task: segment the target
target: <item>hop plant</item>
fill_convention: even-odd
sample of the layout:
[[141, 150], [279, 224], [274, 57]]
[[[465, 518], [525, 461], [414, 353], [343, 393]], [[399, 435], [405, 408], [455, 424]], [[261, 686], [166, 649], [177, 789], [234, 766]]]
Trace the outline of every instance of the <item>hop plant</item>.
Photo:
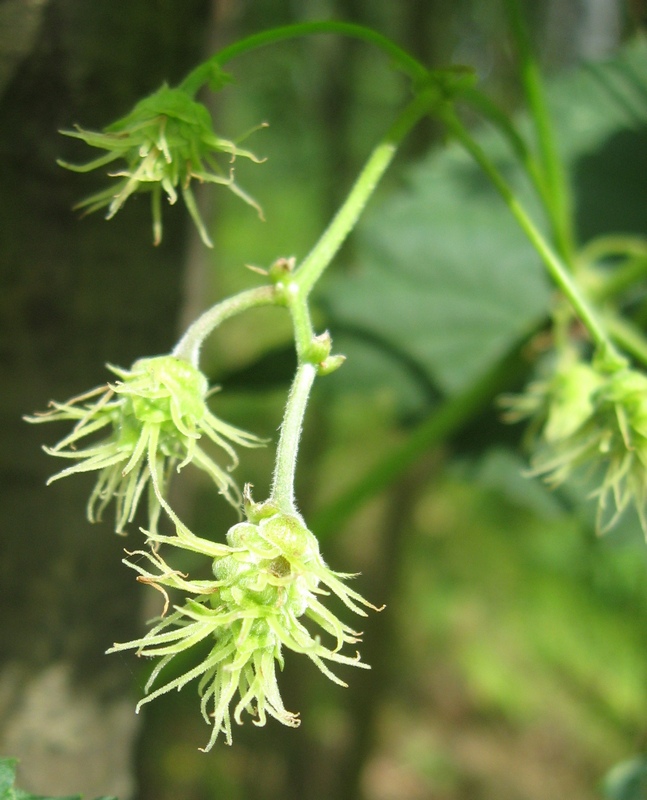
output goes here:
[[[178, 188], [203, 241], [209, 248], [213, 246], [197, 207], [191, 187], [192, 180], [225, 185], [262, 215], [260, 206], [235, 183], [231, 164], [237, 156], [259, 161], [251, 152], [239, 148], [232, 142], [217, 136], [213, 130], [211, 118], [206, 108], [180, 89], [172, 89], [165, 85], [152, 95], [139, 102], [129, 114], [105, 128], [103, 132], [88, 131], [77, 127], [77, 131], [62, 131], [66, 135], [83, 140], [89, 145], [107, 151], [104, 155], [84, 165], [74, 165], [61, 160], [57, 163], [76, 172], [88, 172], [121, 159], [126, 162], [124, 169], [108, 174], [119, 180], [116, 184], [80, 202], [77, 206], [89, 213], [107, 207], [106, 219], [111, 219], [134, 192], [152, 191], [153, 240], [156, 245], [162, 240], [161, 196], [163, 191], [172, 205], [177, 201]], [[223, 169], [215, 156], [225, 154], [231, 163], [229, 169]]]
[[[180, 589], [193, 595], [154, 625], [142, 639], [114, 645], [110, 652], [136, 648], [138, 655], [160, 658], [145, 687], [147, 694], [137, 707], [199, 678], [200, 708], [205, 721], [214, 727], [205, 751], [211, 750], [221, 732], [229, 745], [232, 740], [232, 718], [241, 725], [243, 711], [253, 716], [255, 724], [263, 726], [269, 716], [290, 727], [299, 726], [299, 716], [285, 709], [278, 686], [276, 668], [283, 669], [283, 648], [307, 655], [328, 678], [342, 686], [346, 685], [325, 662], [368, 668], [357, 653], [350, 657], [340, 652], [345, 645], [359, 643], [361, 634], [342, 623], [321, 599], [333, 593], [353, 612], [366, 617], [365, 607], [376, 608], [343, 582], [351, 575], [331, 571], [323, 561], [316, 538], [297, 514], [284, 514], [266, 504], [260, 518], [239, 523], [228, 530], [227, 545], [215, 544], [192, 534], [175, 516], [177, 536], [150, 535], [155, 544], [164, 542], [211, 556], [215, 580], [191, 580], [169, 568], [157, 552], [137, 551], [138, 562], [125, 562], [139, 573], [139, 580], [154, 586], [166, 595], [166, 587]], [[188, 671], [150, 692], [163, 669], [178, 655], [206, 640], [212, 644], [206, 658]], [[326, 646], [304, 623], [304, 618], [332, 638], [332, 646]], [[141, 559], [154, 567], [155, 571], [143, 566]]]
[[[222, 421], [210, 412], [207, 405], [208, 381], [202, 373], [185, 360], [170, 355], [140, 359], [128, 370], [107, 366], [121, 380], [103, 386], [63, 403], [52, 402], [50, 411], [26, 419], [30, 422], [74, 421], [74, 429], [53, 447], [44, 448], [48, 454], [78, 462], [54, 475], [47, 483], [77, 473], [97, 471], [98, 477], [87, 506], [88, 517], [91, 522], [99, 520], [105, 507], [114, 499], [116, 515], [115, 528], [119, 534], [132, 521], [145, 489], [148, 495], [149, 526], [155, 532], [169, 476], [174, 467], [178, 472], [190, 462], [209, 474], [229, 503], [238, 508], [242, 496], [230, 473], [238, 461], [233, 445], [254, 446], [262, 444], [262, 440]], [[203, 436], [225, 451], [230, 463], [223, 469], [202, 447]], [[88, 442], [86, 447], [78, 448], [80, 442]], [[94, 434], [104, 437], [94, 442]]]
[[647, 501], [647, 376], [628, 366], [608, 373], [595, 365], [568, 357], [550, 379], [531, 384], [526, 395], [505, 401], [509, 409], [508, 419], [531, 417], [535, 432], [531, 474], [541, 476], [553, 487], [559, 486], [583, 471], [600, 482], [591, 495], [597, 499], [597, 529], [602, 532], [609, 530], [631, 504], [635, 507], [643, 530], [647, 536], [647, 519], [645, 508]]

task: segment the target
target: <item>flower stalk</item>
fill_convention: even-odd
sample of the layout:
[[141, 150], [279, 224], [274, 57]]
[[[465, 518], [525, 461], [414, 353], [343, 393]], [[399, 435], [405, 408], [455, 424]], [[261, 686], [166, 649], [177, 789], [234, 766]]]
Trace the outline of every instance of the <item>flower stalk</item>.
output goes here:
[[350, 232], [355, 226], [367, 203], [394, 157], [399, 144], [420, 119], [439, 105], [447, 102], [447, 97], [439, 91], [438, 87], [432, 86], [421, 91], [400, 113], [380, 143], [375, 147], [343, 204], [319, 240], [294, 273], [294, 281], [298, 284], [303, 296], [308, 295], [336, 254]]
[[172, 353], [175, 357], [183, 359], [198, 368], [200, 351], [205, 340], [220, 324], [238, 314], [253, 308], [275, 304], [278, 302], [274, 286], [263, 286], [242, 292], [216, 304], [206, 311], [191, 324], [174, 348]]
[[379, 48], [390, 58], [392, 63], [409, 76], [415, 85], [425, 82], [429, 74], [427, 68], [388, 38], [369, 28], [356, 24], [333, 21], [316, 21], [283, 26], [252, 35], [230, 45], [191, 71], [181, 83], [179, 87], [193, 97], [204, 84], [209, 84], [217, 89], [229, 80], [222, 68], [233, 59], [264, 46], [311, 35], [332, 34], [347, 36], [365, 41]]
[[298, 450], [306, 407], [317, 371], [313, 364], [306, 362], [299, 365], [287, 399], [277, 450], [270, 500], [285, 513], [296, 513], [294, 486]]
[[572, 226], [572, 200], [568, 183], [559, 154], [538, 64], [534, 54], [528, 30], [524, 20], [519, 0], [505, 0], [505, 5], [512, 33], [519, 53], [521, 78], [525, 94], [535, 127], [543, 179], [546, 189], [542, 194], [552, 225], [556, 247], [562, 258], [569, 264], [573, 259], [574, 241]]

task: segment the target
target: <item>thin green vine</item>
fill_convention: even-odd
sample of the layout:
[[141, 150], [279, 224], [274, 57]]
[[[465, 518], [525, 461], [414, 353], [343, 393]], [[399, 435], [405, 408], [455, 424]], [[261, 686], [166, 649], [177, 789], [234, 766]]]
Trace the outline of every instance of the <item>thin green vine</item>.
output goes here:
[[204, 85], [215, 78], [216, 82], [220, 79], [223, 67], [235, 58], [259, 48], [293, 39], [322, 34], [334, 34], [356, 38], [374, 45], [388, 55], [394, 64], [412, 79], [415, 86], [428, 80], [429, 71], [418, 61], [388, 38], [367, 27], [350, 23], [334, 21], [315, 21], [284, 26], [261, 32], [245, 38], [226, 47], [204, 62], [187, 75], [178, 87], [192, 96]]
[[580, 286], [564, 263], [550, 246], [520, 202], [517, 196], [496, 167], [476, 141], [467, 131], [455, 113], [449, 109], [443, 113], [443, 121], [454, 136], [474, 159], [494, 185], [544, 263], [549, 273], [557, 285], [561, 289], [588, 330], [599, 351], [600, 357], [611, 371], [626, 366], [626, 360], [614, 345], [596, 310], [584, 295]]

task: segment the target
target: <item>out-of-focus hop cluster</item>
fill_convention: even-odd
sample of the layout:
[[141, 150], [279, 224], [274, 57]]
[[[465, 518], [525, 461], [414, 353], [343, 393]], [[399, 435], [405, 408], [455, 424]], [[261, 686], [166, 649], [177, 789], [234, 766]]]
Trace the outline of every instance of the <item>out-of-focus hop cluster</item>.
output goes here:
[[[238, 156], [260, 162], [251, 152], [241, 149], [233, 142], [217, 136], [213, 130], [211, 117], [206, 107], [182, 90], [164, 85], [156, 92], [137, 103], [129, 114], [98, 132], [84, 130], [79, 127], [74, 131], [62, 131], [66, 135], [80, 139], [92, 147], [107, 150], [105, 154], [84, 165], [75, 165], [59, 160], [60, 165], [77, 172], [88, 172], [121, 159], [126, 164], [108, 176], [118, 179], [115, 184], [80, 202], [77, 206], [88, 213], [107, 207], [106, 219], [112, 218], [132, 194], [139, 191], [150, 191], [152, 196], [153, 238], [156, 245], [162, 240], [162, 222], [161, 201], [163, 191], [172, 205], [176, 202], [179, 190], [203, 241], [209, 247], [213, 246], [197, 207], [190, 182], [223, 184], [262, 214], [259, 205], [234, 182], [233, 163]], [[226, 156], [229, 166], [223, 166], [217, 161], [220, 156]]]
[[[189, 595], [182, 605], [174, 605], [172, 613], [162, 616], [142, 639], [115, 645], [110, 652], [134, 648], [139, 655], [160, 658], [146, 686], [147, 695], [139, 706], [173, 689], [180, 689], [197, 678], [203, 718], [214, 728], [205, 750], [210, 750], [222, 732], [228, 744], [232, 742], [232, 718], [241, 725], [243, 711], [251, 715], [256, 725], [264, 725], [269, 715], [287, 726], [299, 726], [298, 715], [285, 709], [279, 689], [275, 667], [283, 668], [283, 648], [307, 655], [326, 676], [340, 685], [347, 685], [331, 671], [326, 661], [366, 668], [358, 653], [350, 657], [341, 653], [342, 647], [360, 642], [360, 634], [339, 620], [324, 603], [325, 596], [334, 595], [349, 609], [365, 617], [364, 607], [376, 608], [343, 582], [351, 575], [331, 571], [323, 561], [316, 538], [298, 515], [282, 513], [269, 504], [253, 504], [247, 495], [247, 521], [235, 525], [227, 532], [227, 545], [217, 544], [193, 535], [172, 513], [177, 529], [175, 536], [150, 535], [153, 544], [167, 543], [211, 556], [214, 580], [193, 580], [169, 567], [157, 551], [137, 551], [129, 565], [139, 573], [139, 581], [152, 585], [166, 595], [167, 588], [181, 590]], [[149, 691], [172, 659], [207, 640], [211, 646], [207, 655], [191, 668], [153, 691]], [[329, 636], [329, 646], [321, 642], [320, 633]]]
[[597, 527], [600, 532], [610, 530], [630, 504], [636, 508], [643, 530], [647, 536], [647, 519], [645, 507], [647, 500], [647, 376], [628, 366], [609, 370], [581, 359], [576, 353], [570, 351], [562, 356], [556, 370], [548, 377], [530, 384], [525, 394], [502, 399], [510, 422], [530, 417], [530, 438], [533, 450], [531, 474], [543, 477], [549, 485], [556, 487], [578, 475], [592, 481], [597, 485], [591, 496], [598, 499]]
[[[76, 462], [52, 477], [49, 482], [77, 473], [97, 471], [98, 477], [87, 506], [88, 520], [97, 521], [110, 501], [114, 501], [116, 514], [115, 529], [119, 534], [132, 521], [143, 495], [147, 494], [149, 527], [155, 533], [163, 499], [171, 472], [192, 463], [211, 477], [224, 497], [236, 508], [240, 506], [241, 494], [230, 473], [237, 463], [234, 445], [255, 446], [262, 444], [262, 440], [222, 421], [209, 411], [207, 403], [209, 391], [207, 378], [187, 361], [170, 355], [138, 359], [130, 370], [108, 367], [120, 380], [105, 385], [63, 403], [50, 402], [51, 410], [25, 419], [33, 423], [67, 421], [75, 422], [72, 431], [54, 446], [44, 448], [48, 454]], [[225, 453], [228, 463], [223, 468], [203, 446], [204, 441], [213, 443]]]

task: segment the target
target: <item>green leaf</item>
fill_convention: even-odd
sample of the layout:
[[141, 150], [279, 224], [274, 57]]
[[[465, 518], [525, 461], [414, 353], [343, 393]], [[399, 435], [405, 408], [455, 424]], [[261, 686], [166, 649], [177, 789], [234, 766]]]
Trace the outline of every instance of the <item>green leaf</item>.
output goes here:
[[[17, 763], [17, 759], [0, 757], [0, 800], [82, 800], [80, 795], [61, 797], [57, 797], [37, 795], [15, 788], [14, 783]], [[96, 800], [117, 800], [116, 798], [104, 796]]]
[[[413, 358], [446, 393], [456, 394], [481, 376], [506, 352], [541, 323], [549, 309], [551, 288], [539, 260], [504, 203], [468, 155], [453, 144], [441, 151], [434, 151], [408, 172], [404, 186], [367, 216], [359, 231], [359, 265], [354, 273], [329, 279], [326, 295], [334, 317], [387, 340]], [[560, 149], [575, 185], [578, 227], [589, 236], [604, 232], [609, 222], [609, 192], [613, 192], [613, 221], [634, 219], [645, 203], [638, 204], [635, 195], [612, 188], [620, 173], [600, 173], [603, 164], [593, 156], [620, 133], [633, 132], [647, 121], [647, 78], [644, 68], [647, 46], [639, 42], [623, 50], [613, 62], [585, 67], [549, 83], [548, 92]], [[495, 131], [483, 130], [476, 138], [507, 178], [540, 227], [546, 228], [534, 194], [508, 146]], [[637, 161], [633, 154], [629, 169], [645, 181], [644, 158]], [[597, 174], [599, 191], [590, 191]], [[388, 374], [381, 377], [384, 384], [392, 383]], [[522, 118], [520, 128], [528, 127]]]
[[534, 327], [547, 312], [549, 293], [536, 255], [496, 193], [468, 156], [455, 146], [422, 162], [411, 174], [408, 190], [397, 194], [367, 221], [362, 230], [362, 270], [344, 278], [344, 285], [337, 286], [336, 314], [378, 331], [416, 359], [448, 394], [458, 393], [487, 372], [517, 340]]
[[553, 520], [559, 517], [564, 510], [554, 493], [541, 481], [530, 479], [524, 472], [528, 466], [516, 452], [502, 447], [490, 447], [476, 464], [471, 477], [482, 486], [500, 494], [506, 501], [519, 507], [528, 509], [544, 519]]
[[604, 779], [603, 786], [604, 797], [608, 800], [644, 800], [647, 796], [647, 757], [641, 756], [622, 762], [613, 767]]
[[14, 800], [15, 796], [15, 792], [12, 787], [15, 779], [16, 759], [0, 758], [0, 800]]

